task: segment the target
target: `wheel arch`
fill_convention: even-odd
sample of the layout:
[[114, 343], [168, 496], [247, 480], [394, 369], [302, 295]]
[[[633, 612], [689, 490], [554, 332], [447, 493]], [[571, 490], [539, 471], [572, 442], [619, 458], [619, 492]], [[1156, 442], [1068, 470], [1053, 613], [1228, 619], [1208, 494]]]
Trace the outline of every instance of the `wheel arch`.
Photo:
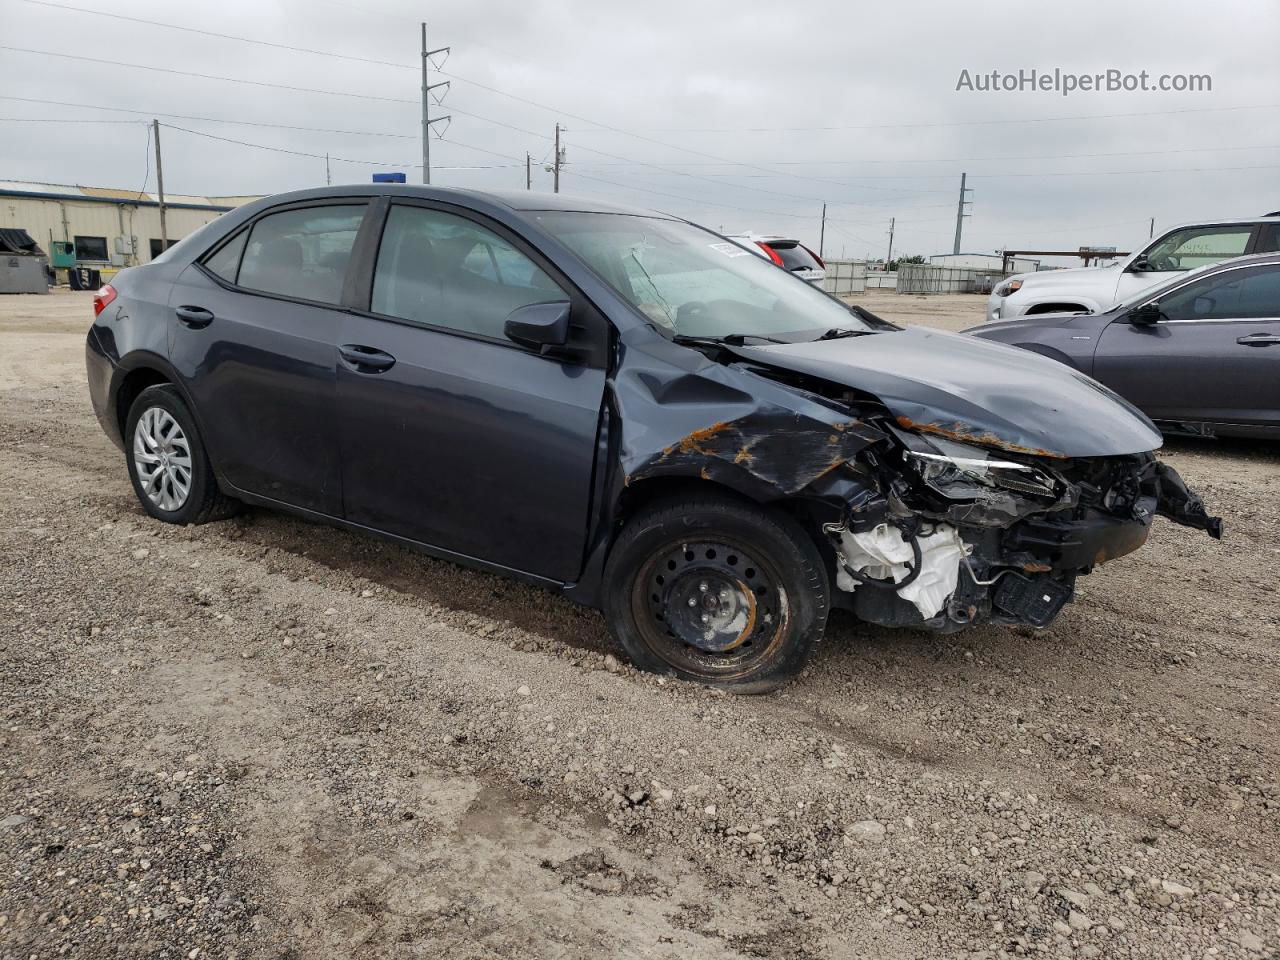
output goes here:
[[209, 449], [209, 435], [200, 412], [181, 378], [167, 359], [158, 354], [147, 351], [138, 351], [122, 358], [115, 375], [112, 391], [111, 411], [127, 449], [126, 424], [129, 410], [139, 394], [150, 386], [169, 385], [176, 389], [193, 417], [220, 483], [221, 478], [216, 466], [218, 459], [215, 451]]
[[1065, 313], [1080, 312], [1085, 313], [1094, 312], [1095, 308], [1079, 299], [1062, 298], [1043, 301], [1032, 305], [1024, 312], [1023, 316], [1033, 316], [1056, 313]]

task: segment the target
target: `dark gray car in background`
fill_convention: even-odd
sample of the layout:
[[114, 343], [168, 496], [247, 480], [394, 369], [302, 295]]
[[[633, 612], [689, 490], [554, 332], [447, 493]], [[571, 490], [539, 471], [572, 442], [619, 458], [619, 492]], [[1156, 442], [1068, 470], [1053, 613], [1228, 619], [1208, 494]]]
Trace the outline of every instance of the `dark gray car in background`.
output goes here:
[[1280, 254], [1271, 253], [1225, 261], [1179, 276], [1100, 313], [1043, 315], [1010, 321], [989, 323], [964, 331], [969, 335], [1022, 348], [1060, 361], [1091, 376], [1136, 405], [1169, 435], [1280, 438]]
[[102, 427], [119, 446], [141, 506], [161, 522], [198, 523], [228, 515], [244, 502], [394, 539], [435, 555], [544, 585], [600, 609], [637, 665], [746, 692], [769, 689], [797, 673], [822, 635], [832, 605], [874, 624], [950, 630], [981, 622], [1046, 626], [1071, 598], [1077, 577], [1144, 544], [1157, 514], [1220, 536], [1220, 523], [1154, 453], [1162, 439], [1147, 417], [1085, 375], [1044, 358], [952, 333], [900, 328], [845, 305], [721, 236], [676, 218], [560, 196], [362, 184], [265, 198], [224, 215], [145, 265], [123, 271], [98, 296], [86, 346], [90, 394]]

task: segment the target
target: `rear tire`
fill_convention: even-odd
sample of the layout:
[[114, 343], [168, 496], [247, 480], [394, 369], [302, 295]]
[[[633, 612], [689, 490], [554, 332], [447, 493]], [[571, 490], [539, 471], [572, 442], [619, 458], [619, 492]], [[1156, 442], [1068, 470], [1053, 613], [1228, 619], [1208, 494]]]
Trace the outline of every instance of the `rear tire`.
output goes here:
[[223, 494], [219, 488], [193, 416], [177, 388], [169, 383], [147, 387], [135, 399], [126, 418], [126, 462], [135, 493], [144, 509], [153, 517], [164, 522], [178, 524], [200, 524], [232, 516], [241, 508], [240, 502]]
[[723, 495], [705, 494], [651, 504], [631, 519], [619, 535], [606, 566], [604, 611], [611, 630], [637, 667], [748, 695], [777, 689], [798, 674], [823, 635], [829, 610], [829, 583], [818, 549], [798, 524], [787, 515]]

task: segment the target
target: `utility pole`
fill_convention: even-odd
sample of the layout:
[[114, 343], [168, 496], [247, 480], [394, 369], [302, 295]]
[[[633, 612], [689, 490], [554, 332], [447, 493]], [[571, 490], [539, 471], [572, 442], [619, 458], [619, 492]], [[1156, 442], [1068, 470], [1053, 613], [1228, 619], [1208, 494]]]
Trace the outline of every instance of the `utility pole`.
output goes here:
[[966, 192], [973, 192], [971, 188], [966, 189], [966, 182], [967, 174], [962, 172], [958, 206], [957, 211], [956, 230], [953, 250], [953, 254], [960, 254], [963, 219], [971, 214], [965, 213], [966, 199]]
[[[429, 117], [429, 105], [434, 88], [449, 88], [449, 80], [432, 85], [429, 81], [429, 73], [430, 57], [443, 53], [447, 56], [451, 48], [445, 47], [429, 50], [427, 46], [426, 23], [421, 22], [422, 97], [422, 132], [423, 184], [431, 184], [430, 151], [429, 146], [431, 125], [438, 122], [447, 122], [452, 118], [447, 115], [434, 118]], [[437, 103], [442, 101], [442, 97]]]
[[325, 156], [326, 178], [326, 185], [331, 185], [330, 159], [327, 151]]
[[891, 222], [889, 230], [889, 238], [888, 251], [885, 262], [885, 268], [887, 271], [892, 260], [892, 253], [896, 218], [891, 217]]
[[822, 208], [820, 230], [819, 259], [824, 259], [825, 224], [826, 216], [826, 210], [827, 206], [824, 202]]
[[554, 192], [559, 194], [560, 184], [560, 173], [562, 158], [562, 153], [560, 143], [560, 134], [561, 128], [558, 122], [555, 126], [553, 175], [554, 179]]
[[531, 177], [531, 155], [526, 151], [526, 189], [530, 191], [532, 182]]
[[161, 232], [162, 252], [168, 248], [166, 214], [161, 157], [160, 125], [157, 119], [153, 119], [153, 131], [155, 147], [155, 156]]

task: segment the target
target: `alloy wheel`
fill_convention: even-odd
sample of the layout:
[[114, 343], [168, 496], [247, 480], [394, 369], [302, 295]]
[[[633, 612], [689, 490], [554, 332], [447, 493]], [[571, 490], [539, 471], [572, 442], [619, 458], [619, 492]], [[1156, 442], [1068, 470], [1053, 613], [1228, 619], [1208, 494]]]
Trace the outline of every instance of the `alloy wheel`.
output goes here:
[[162, 407], [153, 406], [146, 409], [136, 422], [133, 439], [133, 458], [140, 487], [149, 500], [162, 510], [170, 512], [180, 510], [189, 496], [192, 479], [192, 458], [189, 443], [180, 425], [170, 412]]

